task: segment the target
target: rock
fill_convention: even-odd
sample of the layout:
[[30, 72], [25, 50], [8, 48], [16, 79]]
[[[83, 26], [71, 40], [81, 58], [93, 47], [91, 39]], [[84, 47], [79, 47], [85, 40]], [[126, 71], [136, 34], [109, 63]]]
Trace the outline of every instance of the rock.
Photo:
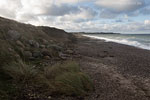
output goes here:
[[73, 55], [73, 57], [77, 58], [81, 58], [81, 55]]
[[34, 40], [29, 40], [29, 43], [32, 47], [33, 45]]
[[38, 42], [36, 42], [32, 45], [36, 48], [40, 48], [38, 47], [40, 46]]
[[67, 57], [61, 57], [61, 59], [66, 60], [67, 60]]
[[48, 45], [48, 41], [44, 39], [42, 39], [42, 43], [46, 45], [47, 43]]
[[64, 49], [62, 47], [54, 44], [52, 45], [48, 45], [47, 48], [51, 48], [57, 50], [58, 51], [62, 51]]
[[18, 32], [14, 30], [9, 30], [7, 34], [7, 37], [5, 37], [11, 40], [17, 40], [21, 38], [21, 34]]
[[66, 52], [70, 54], [73, 54], [75, 52], [72, 50], [67, 50]]
[[51, 52], [49, 50], [45, 49], [43, 49], [42, 52], [43, 55], [46, 56], [51, 56]]
[[46, 98], [50, 99], [53, 97], [49, 96]]
[[32, 57], [32, 53], [29, 51], [25, 51], [24, 54], [24, 56], [28, 58]]
[[64, 55], [61, 51], [59, 54], [59, 56], [60, 58], [64, 60], [65, 60], [69, 57], [71, 57], [69, 55], [65, 54]]
[[49, 60], [51, 58], [48, 56], [44, 56], [44, 59]]
[[44, 45], [40, 45], [40, 48], [45, 48], [47, 46]]
[[15, 57], [18, 59], [20, 59], [20, 55], [19, 54], [15, 54]]
[[41, 52], [39, 51], [34, 51], [32, 54], [33, 57], [38, 58], [42, 56]]
[[11, 52], [13, 52], [15, 51], [11, 48], [9, 48], [7, 49]]
[[39, 48], [40, 44], [39, 46], [39, 43], [33, 40], [29, 40], [29, 44], [34, 47], [37, 48]]
[[55, 41], [51, 40], [49, 41], [52, 43]]
[[17, 45], [24, 48], [25, 47], [23, 43], [21, 41], [17, 40], [16, 43]]
[[19, 49], [18, 47], [18, 51], [22, 54], [24, 54], [24, 50], [21, 46]]
[[28, 46], [23, 49], [26, 51], [30, 51], [30, 47]]

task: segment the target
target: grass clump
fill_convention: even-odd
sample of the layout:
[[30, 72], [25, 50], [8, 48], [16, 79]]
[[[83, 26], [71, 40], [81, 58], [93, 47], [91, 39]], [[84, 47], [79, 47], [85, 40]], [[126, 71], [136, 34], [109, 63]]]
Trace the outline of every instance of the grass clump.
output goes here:
[[[19, 61], [13, 61], [3, 67], [3, 70], [8, 78], [4, 78], [7, 80], [2, 83], [0, 81], [0, 89], [1, 87], [2, 89], [1, 84], [4, 84], [4, 82], [9, 83], [8, 81], [15, 82], [18, 90], [17, 90], [13, 93], [17, 93], [17, 91], [19, 91], [23, 90], [25, 85], [30, 91], [30, 88], [34, 90], [37, 90], [38, 88], [38, 92], [36, 93], [42, 93], [42, 95], [63, 95], [76, 96], [80, 96], [84, 95], [89, 91], [93, 90], [93, 85], [88, 75], [84, 74], [86, 73], [81, 72], [79, 64], [73, 61], [69, 61], [61, 63], [56, 64], [52, 66], [45, 67], [44, 70], [39, 70], [35, 68], [31, 65], [21, 60], [17, 60]], [[12, 90], [9, 90], [7, 87], [6, 92], [4, 88], [3, 91], [0, 91], [0, 96], [3, 95], [1, 96], [7, 97]], [[19, 93], [15, 95], [20, 95]], [[13, 87], [13, 85], [10, 86]]]
[[6, 74], [7, 74], [11, 77], [16, 81], [23, 82], [29, 81], [29, 80], [34, 78], [37, 72], [31, 65], [27, 64], [21, 60], [17, 61], [14, 61], [10, 63], [3, 67], [4, 70]]
[[54, 90], [53, 91], [58, 94], [73, 95], [84, 95], [89, 91], [93, 89], [93, 86], [91, 81], [89, 77], [89, 76], [84, 73], [80, 71], [80, 67], [79, 66], [76, 62], [72, 61], [68, 61], [70, 62], [66, 62], [62, 64], [57, 64], [51, 67], [47, 67], [45, 70], [45, 74], [47, 79], [53, 83], [52, 85], [54, 86]]

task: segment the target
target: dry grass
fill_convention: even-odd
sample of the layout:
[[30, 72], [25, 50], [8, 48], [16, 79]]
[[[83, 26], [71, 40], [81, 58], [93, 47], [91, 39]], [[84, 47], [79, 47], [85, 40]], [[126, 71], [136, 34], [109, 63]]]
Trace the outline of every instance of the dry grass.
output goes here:
[[57, 94], [74, 95], [84, 95], [89, 91], [93, 89], [93, 86], [91, 81], [88, 75], [85, 74], [80, 71], [80, 67], [79, 66], [76, 62], [71, 61], [67, 61], [69, 62], [66, 62], [62, 64], [57, 64], [51, 67], [47, 67], [45, 70], [45, 75], [47, 79], [51, 85], [49, 86], [53, 86], [53, 92], [57, 93]]
[[25, 82], [34, 78], [37, 73], [37, 72], [32, 66], [27, 64], [21, 60], [17, 61], [14, 61], [3, 67], [4, 70], [6, 74], [7, 74], [11, 77], [16, 81]]

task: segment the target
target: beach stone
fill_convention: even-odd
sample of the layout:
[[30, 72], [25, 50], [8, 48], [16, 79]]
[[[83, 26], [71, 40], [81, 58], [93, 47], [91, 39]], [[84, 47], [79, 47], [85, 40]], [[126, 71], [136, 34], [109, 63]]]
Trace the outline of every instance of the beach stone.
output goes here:
[[11, 48], [9, 48], [7, 49], [11, 52], [13, 52], [15, 51]]
[[24, 54], [24, 49], [21, 47], [18, 48], [19, 52], [22, 52], [20, 53]]
[[18, 32], [14, 30], [9, 30], [7, 34], [7, 37], [5, 38], [12, 40], [17, 40], [21, 38], [21, 34]]
[[47, 48], [51, 48], [57, 50], [58, 51], [62, 51], [64, 49], [62, 47], [54, 44], [52, 45], [48, 45]]
[[69, 57], [71, 57], [69, 55], [65, 54], [64, 55], [61, 51], [59, 54], [59, 56], [60, 58], [64, 60], [65, 60]]
[[30, 51], [30, 47], [28, 46], [23, 49], [26, 51]]
[[21, 41], [17, 40], [16, 43], [17, 45], [24, 48], [25, 47], [23, 43]]
[[42, 43], [44, 44], [48, 44], [48, 41], [44, 39], [42, 39]]
[[44, 59], [49, 60], [51, 58], [48, 56], [44, 56]]
[[35, 60], [37, 58], [31, 57], [29, 57], [29, 60]]
[[45, 48], [47, 46], [44, 45], [40, 45], [40, 48]]
[[32, 57], [32, 53], [29, 51], [25, 51], [24, 54], [24, 56], [28, 58]]
[[32, 46], [34, 41], [35, 40], [29, 40], [29, 44]]
[[29, 40], [29, 44], [34, 47], [37, 48], [39, 48], [40, 44], [39, 46], [39, 43], [33, 40]]
[[73, 54], [75, 52], [72, 50], [67, 50], [66, 52], [70, 54]]
[[13, 55], [18, 59], [20, 59], [20, 55], [18, 54]]
[[34, 51], [32, 54], [33, 57], [37, 58], [42, 56], [41, 52], [39, 51]]
[[32, 45], [36, 48], [40, 48], [38, 47], [40, 46], [38, 42], [36, 42]]
[[51, 56], [51, 52], [49, 50], [45, 49], [43, 49], [42, 52], [43, 55], [46, 56]]

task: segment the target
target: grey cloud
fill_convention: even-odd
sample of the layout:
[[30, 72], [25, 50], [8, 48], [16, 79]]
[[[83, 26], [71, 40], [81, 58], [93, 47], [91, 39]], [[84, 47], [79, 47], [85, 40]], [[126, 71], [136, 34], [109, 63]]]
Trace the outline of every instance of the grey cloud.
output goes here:
[[[113, 19], [119, 16], [120, 15], [125, 14], [129, 16], [137, 16], [141, 14], [142, 12], [145, 13], [150, 12], [150, 10], [148, 9], [144, 11], [140, 12], [141, 8], [142, 9], [146, 6], [148, 5], [144, 3], [146, 2], [143, 0], [120, 0], [116, 2], [113, 1], [115, 0], [105, 0], [107, 1], [103, 0], [97, 0], [96, 4], [99, 5], [99, 9], [103, 9], [99, 12], [100, 14], [100, 18], [111, 19]], [[125, 3], [127, 4], [124, 4], [125, 2], [122, 1], [129, 1], [127, 2]]]
[[81, 10], [76, 6], [72, 6], [64, 4], [62, 5], [57, 6], [59, 5], [52, 5], [46, 9], [45, 15], [56, 16], [62, 16], [66, 14], [75, 13], [79, 12]]
[[96, 0], [95, 4], [101, 7], [110, 11], [119, 13], [124, 12], [131, 12], [136, 10], [145, 6], [145, 1], [143, 0], [117, 0], [115, 3], [115, 0]]
[[70, 14], [71, 15], [61, 16], [60, 20], [63, 21], [68, 21], [78, 23], [85, 22], [90, 20], [94, 20], [94, 18], [99, 14], [92, 8], [88, 7], [84, 6], [85, 7], [79, 7], [80, 11], [79, 9], [79, 12]]
[[119, 19], [114, 22], [123, 22], [123, 20]]
[[146, 7], [142, 9], [141, 8], [140, 13], [142, 13], [144, 15], [150, 15], [150, 7]]
[[112, 12], [108, 10], [102, 10], [100, 13], [100, 18], [109, 19], [111, 19], [116, 18], [119, 14], [115, 12]]

